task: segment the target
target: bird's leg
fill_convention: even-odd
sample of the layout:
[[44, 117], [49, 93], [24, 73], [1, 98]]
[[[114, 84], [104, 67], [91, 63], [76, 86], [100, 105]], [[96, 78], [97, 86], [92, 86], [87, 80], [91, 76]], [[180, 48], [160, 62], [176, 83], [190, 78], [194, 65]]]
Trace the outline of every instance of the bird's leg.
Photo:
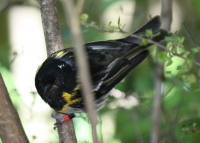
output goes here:
[[75, 117], [76, 116], [72, 113], [64, 114], [60, 114], [58, 115], [57, 113], [53, 113], [51, 116], [51, 117], [56, 119], [56, 123], [54, 125], [54, 129], [56, 129], [58, 125], [62, 124], [62, 123], [70, 121], [71, 119]]

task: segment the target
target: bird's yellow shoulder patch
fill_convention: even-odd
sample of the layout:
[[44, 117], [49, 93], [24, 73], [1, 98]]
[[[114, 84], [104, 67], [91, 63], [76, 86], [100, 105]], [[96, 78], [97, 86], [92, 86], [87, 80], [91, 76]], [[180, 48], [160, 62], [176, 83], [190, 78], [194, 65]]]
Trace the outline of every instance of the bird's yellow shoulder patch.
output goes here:
[[62, 96], [67, 103], [67, 105], [71, 105], [75, 103], [80, 101], [80, 98], [72, 99], [72, 96], [73, 98], [76, 94], [76, 92], [73, 92], [70, 94], [66, 92], [65, 93], [64, 91]]
[[76, 94], [76, 92], [72, 92], [71, 94], [66, 92], [63, 92], [63, 96], [62, 94], [63, 99], [67, 102], [66, 103], [60, 111], [57, 112], [63, 113], [67, 113], [67, 107], [75, 103], [80, 101], [82, 99], [80, 98], [72, 99], [72, 96], [73, 98]]
[[72, 101], [72, 96], [73, 98], [76, 94], [76, 92], [73, 92], [70, 94], [66, 92], [65, 93], [64, 91], [62, 96], [67, 103], [69, 105], [73, 104], [81, 100], [79, 99], [81, 98], [73, 99]]
[[60, 58], [69, 52], [61, 51], [59, 52], [55, 55], [55, 58]]
[[61, 110], [57, 111], [57, 112], [66, 114], [67, 112], [68, 104], [65, 104], [62, 108]]

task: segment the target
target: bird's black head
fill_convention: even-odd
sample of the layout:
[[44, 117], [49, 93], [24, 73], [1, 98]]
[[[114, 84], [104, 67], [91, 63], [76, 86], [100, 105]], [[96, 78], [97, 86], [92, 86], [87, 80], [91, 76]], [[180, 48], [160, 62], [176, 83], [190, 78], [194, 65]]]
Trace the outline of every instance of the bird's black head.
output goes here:
[[60, 58], [56, 59], [57, 58], [48, 58], [42, 65], [39, 69], [36, 75], [35, 80], [35, 85], [38, 92], [42, 99], [50, 105], [53, 109], [57, 110], [61, 110], [62, 108], [66, 103], [66, 102], [62, 97], [64, 91], [69, 93], [73, 92], [74, 89], [77, 83], [76, 82], [76, 72], [72, 66], [74, 64], [69, 61], [70, 60], [67, 61]]

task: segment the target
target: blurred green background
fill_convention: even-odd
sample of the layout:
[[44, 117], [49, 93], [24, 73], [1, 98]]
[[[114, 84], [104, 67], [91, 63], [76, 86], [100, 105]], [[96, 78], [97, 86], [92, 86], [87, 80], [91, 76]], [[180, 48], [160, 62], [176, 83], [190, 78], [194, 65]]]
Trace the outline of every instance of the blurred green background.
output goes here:
[[[57, 131], [53, 130], [54, 119], [50, 117], [52, 110], [47, 104], [43, 102], [36, 92], [34, 85], [34, 79], [35, 73], [38, 67], [46, 57], [45, 46], [39, 9], [37, 6], [37, 1], [14, 1], [0, 0], [0, 70], [9, 92], [11, 98], [19, 114], [26, 133], [31, 143], [58, 143], [58, 138]], [[154, 72], [157, 59], [156, 48], [150, 48], [151, 54], [122, 81], [116, 87], [111, 93], [109, 99], [104, 108], [99, 111], [99, 124], [98, 126], [100, 139], [105, 143], [146, 143], [150, 141], [152, 125], [151, 116], [152, 118], [152, 107], [154, 92], [154, 82], [155, 76]], [[192, 64], [186, 69], [179, 69], [187, 63], [183, 59], [176, 57], [172, 57], [172, 65], [165, 67], [165, 71], [171, 71], [166, 74], [162, 85], [163, 101], [162, 106], [160, 138], [160, 143], [196, 143], [200, 142], [200, 104], [199, 99], [200, 91], [199, 84], [200, 76], [199, 67]], [[126, 24], [124, 30], [130, 32], [137, 29], [152, 17], [161, 13], [161, 0], [106, 0], [102, 1], [86, 0], [84, 6], [83, 12], [89, 16], [88, 22], [95, 21], [97, 25], [102, 23], [107, 24], [111, 21], [113, 25], [117, 25], [117, 21], [120, 16], [121, 24]], [[191, 54], [191, 49], [200, 45], [199, 36], [200, 38], [200, 0], [195, 0], [183, 1], [173, 0], [173, 18], [171, 31], [181, 37], [186, 37], [182, 47], [177, 50], [190, 55], [192, 62], [196, 61], [200, 63], [200, 57], [198, 52]], [[78, 143], [91, 143], [91, 132], [88, 120], [85, 114], [80, 114], [74, 121]], [[124, 34], [99, 32], [93, 29], [82, 26], [83, 34], [85, 42], [113, 39], [124, 37]], [[61, 32], [65, 46], [66, 47], [72, 46], [72, 39], [67, 24], [67, 19], [63, 11], [63, 6], [58, 0], [58, 7]]]

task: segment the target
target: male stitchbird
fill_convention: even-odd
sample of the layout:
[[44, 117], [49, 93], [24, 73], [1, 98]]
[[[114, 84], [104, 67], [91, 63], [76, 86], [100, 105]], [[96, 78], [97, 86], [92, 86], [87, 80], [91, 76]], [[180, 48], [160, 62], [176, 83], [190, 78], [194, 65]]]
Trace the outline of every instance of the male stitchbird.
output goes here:
[[[94, 42], [85, 44], [84, 46], [87, 53], [92, 82], [93, 93], [95, 97], [95, 105], [98, 110], [104, 103], [108, 95], [112, 88], [122, 80], [129, 72], [146, 58], [149, 52], [148, 53], [147, 47], [153, 45], [149, 43], [145, 46], [141, 44], [141, 38], [137, 38], [133, 36], [128, 36], [121, 39], [104, 41]], [[35, 79], [35, 85], [38, 92], [42, 99], [49, 104], [51, 108], [58, 112], [68, 115], [66, 120], [70, 120], [74, 115], [73, 113], [85, 111], [85, 105], [83, 101], [83, 96], [81, 90], [81, 84], [78, 77], [74, 55], [74, 48], [67, 48], [56, 52], [51, 55], [46, 59], [37, 72]], [[160, 16], [156, 16], [148, 22], [148, 23], [132, 34], [145, 37], [146, 30], [151, 30], [155, 36], [152, 37], [152, 40], [158, 42], [164, 39], [164, 37], [168, 35], [168, 32], [160, 29], [161, 22], [160, 21]]]

